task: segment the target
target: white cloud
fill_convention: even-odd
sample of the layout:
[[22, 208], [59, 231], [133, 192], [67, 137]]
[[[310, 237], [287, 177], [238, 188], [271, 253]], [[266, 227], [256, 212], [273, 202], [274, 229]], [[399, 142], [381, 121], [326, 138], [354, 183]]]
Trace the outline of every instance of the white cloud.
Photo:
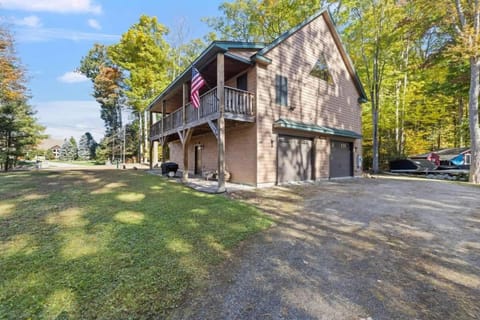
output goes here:
[[97, 30], [101, 30], [102, 28], [100, 24], [97, 20], [93, 19], [88, 19], [88, 21], [87, 22], [90, 27]]
[[85, 132], [90, 132], [98, 142], [104, 134], [104, 124], [100, 117], [100, 107], [98, 103], [92, 100], [62, 100], [60, 101], [48, 101], [33, 103], [37, 111], [36, 115], [40, 123], [46, 127], [46, 131], [52, 138], [63, 139], [72, 136], [78, 140]]
[[79, 72], [74, 71], [70, 71], [57, 78], [58, 81], [65, 83], [79, 83], [83, 82], [88, 81], [88, 78], [86, 76]]
[[90, 0], [0, 0], [0, 5], [3, 9], [7, 9], [43, 12], [68, 13], [87, 13], [100, 14], [102, 11], [102, 7], [94, 3]]
[[16, 38], [18, 42], [45, 42], [55, 40], [87, 41], [108, 42], [112, 42], [116, 41], [121, 37], [117, 35], [98, 33], [82, 32], [67, 29], [45, 28], [31, 28], [25, 29], [26, 28], [17, 30], [16, 34]]
[[40, 20], [37, 16], [33, 15], [29, 16], [28, 16], [21, 19], [14, 19], [13, 23], [16, 25], [21, 26], [23, 26], [31, 28], [38, 28], [42, 26], [42, 24]]

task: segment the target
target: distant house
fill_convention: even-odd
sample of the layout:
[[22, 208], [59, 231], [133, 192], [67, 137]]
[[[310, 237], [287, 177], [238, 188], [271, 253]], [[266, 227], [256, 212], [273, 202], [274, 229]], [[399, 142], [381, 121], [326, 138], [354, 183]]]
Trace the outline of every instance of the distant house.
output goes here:
[[424, 159], [429, 160], [436, 163], [440, 169], [444, 168], [448, 168], [469, 169], [471, 162], [471, 151], [470, 147], [462, 147], [460, 148], [450, 148], [438, 150], [423, 154], [412, 156], [409, 158], [414, 159]]
[[[366, 95], [328, 11], [322, 11], [282, 35], [270, 44], [226, 41], [215, 41], [148, 106], [151, 120], [150, 140], [153, 147], [149, 163], [154, 164], [158, 161], [156, 145], [168, 146], [170, 151], [170, 161], [178, 162], [185, 173], [201, 175], [214, 170], [219, 175], [219, 191], [224, 189], [224, 169], [233, 182], [255, 185], [276, 184], [294, 181], [313, 180], [361, 175], [362, 138], [361, 131], [361, 103], [366, 101]], [[196, 67], [207, 83], [200, 91], [200, 107], [196, 110], [189, 101], [192, 71]]]
[[58, 159], [60, 155], [60, 151], [62, 143], [63, 143], [62, 140], [57, 139], [47, 138], [42, 141], [37, 147], [38, 149], [46, 151], [50, 150], [52, 153], [55, 159]]

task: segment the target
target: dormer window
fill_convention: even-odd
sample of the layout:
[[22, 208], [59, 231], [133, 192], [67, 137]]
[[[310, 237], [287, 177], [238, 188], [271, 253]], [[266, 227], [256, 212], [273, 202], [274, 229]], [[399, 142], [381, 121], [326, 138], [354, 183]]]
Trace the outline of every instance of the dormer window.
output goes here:
[[310, 73], [310, 75], [317, 77], [331, 84], [333, 83], [333, 79], [328, 69], [328, 66], [324, 55], [322, 54], [321, 56], [316, 62], [313, 68]]

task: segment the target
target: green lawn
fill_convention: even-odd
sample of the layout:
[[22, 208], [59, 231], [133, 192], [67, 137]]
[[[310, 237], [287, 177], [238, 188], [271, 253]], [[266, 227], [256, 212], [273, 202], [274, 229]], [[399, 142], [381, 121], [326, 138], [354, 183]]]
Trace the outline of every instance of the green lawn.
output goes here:
[[147, 319], [160, 317], [179, 304], [187, 291], [198, 288], [204, 284], [211, 266], [220, 263], [230, 254], [233, 247], [251, 234], [268, 227], [271, 222], [256, 209], [245, 204], [228, 199], [223, 196], [202, 194], [157, 176], [149, 175], [141, 171], [123, 170], [95, 171], [80, 171], [0, 174], [0, 319], [94, 319]]

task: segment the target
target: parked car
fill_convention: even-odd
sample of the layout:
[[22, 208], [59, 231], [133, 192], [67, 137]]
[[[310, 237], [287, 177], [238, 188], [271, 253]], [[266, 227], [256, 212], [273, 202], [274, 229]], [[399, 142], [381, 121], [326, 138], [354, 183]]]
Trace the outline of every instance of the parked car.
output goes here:
[[428, 172], [436, 169], [437, 167], [434, 163], [428, 160], [424, 159], [412, 159], [409, 158], [405, 159], [398, 159], [390, 161], [390, 172], [403, 173]]

